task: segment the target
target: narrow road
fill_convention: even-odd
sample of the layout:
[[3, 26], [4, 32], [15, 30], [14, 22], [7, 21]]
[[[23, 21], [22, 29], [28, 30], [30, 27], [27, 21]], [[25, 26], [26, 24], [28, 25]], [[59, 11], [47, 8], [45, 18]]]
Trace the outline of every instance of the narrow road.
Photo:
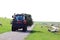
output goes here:
[[0, 40], [25, 40], [23, 39], [27, 37], [34, 26], [34, 25], [31, 27], [26, 28], [29, 30], [26, 32], [22, 32], [20, 31], [22, 30], [13, 32], [11, 31], [12, 32], [8, 32], [1, 34], [0, 35]]

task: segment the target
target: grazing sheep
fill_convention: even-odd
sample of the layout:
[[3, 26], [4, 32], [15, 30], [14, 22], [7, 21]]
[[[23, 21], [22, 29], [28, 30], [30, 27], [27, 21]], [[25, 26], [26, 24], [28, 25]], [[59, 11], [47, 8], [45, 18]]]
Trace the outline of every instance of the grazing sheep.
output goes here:
[[52, 28], [47, 30], [53, 32], [58, 32], [59, 30], [60, 29], [56, 26], [55, 26], [52, 24], [50, 28]]

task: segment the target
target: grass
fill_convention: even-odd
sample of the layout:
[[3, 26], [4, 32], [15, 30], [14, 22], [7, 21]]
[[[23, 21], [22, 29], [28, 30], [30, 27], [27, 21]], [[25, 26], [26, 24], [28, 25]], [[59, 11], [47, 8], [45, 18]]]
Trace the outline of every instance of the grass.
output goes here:
[[60, 32], [56, 33], [48, 32], [47, 27], [44, 26], [42, 29], [41, 26], [39, 23], [36, 23], [35, 27], [33, 28], [33, 32], [32, 30], [29, 36], [28, 34], [28, 37], [24, 40], [60, 40]]
[[2, 27], [0, 24], [0, 34], [6, 32], [11, 31], [11, 28], [10, 19], [4, 18], [0, 18], [0, 22], [2, 23]]

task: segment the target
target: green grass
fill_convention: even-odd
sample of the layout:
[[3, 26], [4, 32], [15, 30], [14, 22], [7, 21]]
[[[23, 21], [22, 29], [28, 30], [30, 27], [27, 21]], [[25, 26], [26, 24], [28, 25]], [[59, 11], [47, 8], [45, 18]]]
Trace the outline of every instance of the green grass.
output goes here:
[[6, 32], [11, 31], [11, 28], [10, 19], [4, 18], [0, 18], [0, 22], [2, 23], [2, 27], [0, 24], [0, 34]]
[[38, 23], [36, 23], [35, 27], [34, 27], [32, 32], [31, 32], [29, 36], [28, 34], [28, 37], [24, 40], [60, 40], [60, 32], [56, 33], [48, 32], [47, 27], [42, 27], [44, 28], [39, 27], [42, 26]]

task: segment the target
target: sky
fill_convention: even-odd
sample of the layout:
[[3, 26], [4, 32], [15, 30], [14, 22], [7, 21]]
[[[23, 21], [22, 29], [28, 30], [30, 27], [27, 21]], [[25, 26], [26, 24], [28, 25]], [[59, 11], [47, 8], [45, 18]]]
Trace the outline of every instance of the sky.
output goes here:
[[12, 18], [12, 16], [15, 12], [16, 14], [19, 13], [24, 13], [31, 14], [32, 15], [32, 19], [35, 21], [46, 21], [51, 22], [49, 21], [54, 22], [60, 22], [60, 0], [0, 0], [0, 17], [3, 17]]

